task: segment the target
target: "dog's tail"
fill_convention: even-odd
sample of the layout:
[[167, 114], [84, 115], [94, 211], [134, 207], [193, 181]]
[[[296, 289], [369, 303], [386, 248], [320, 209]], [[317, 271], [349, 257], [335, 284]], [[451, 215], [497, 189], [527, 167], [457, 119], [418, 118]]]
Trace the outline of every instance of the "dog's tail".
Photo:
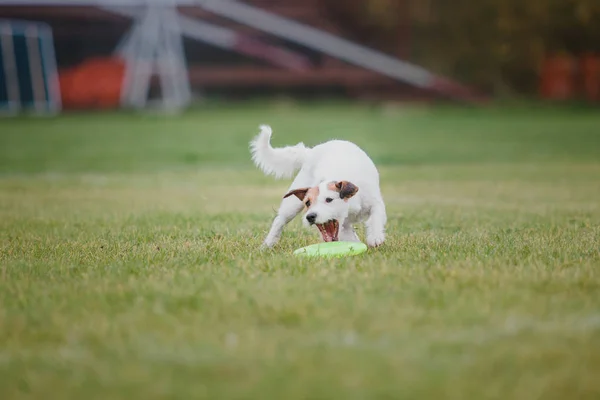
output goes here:
[[250, 142], [250, 149], [253, 161], [256, 166], [267, 175], [271, 175], [278, 179], [292, 177], [295, 172], [301, 168], [310, 149], [306, 147], [303, 143], [299, 143], [294, 146], [290, 146], [279, 148], [273, 148], [270, 143], [272, 132], [271, 126], [266, 125], [260, 125], [261, 132]]

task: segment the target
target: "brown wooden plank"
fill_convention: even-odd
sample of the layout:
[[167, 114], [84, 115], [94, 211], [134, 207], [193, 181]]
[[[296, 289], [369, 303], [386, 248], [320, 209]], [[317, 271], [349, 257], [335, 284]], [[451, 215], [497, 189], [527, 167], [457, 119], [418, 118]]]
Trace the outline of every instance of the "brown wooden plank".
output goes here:
[[309, 85], [314, 86], [332, 86], [355, 87], [375, 85], [387, 85], [396, 84], [393, 80], [371, 72], [350, 66], [316, 69], [303, 72], [292, 72], [287, 70], [245, 66], [225, 67], [221, 66], [213, 67], [198, 65], [193, 65], [188, 68], [191, 84], [208, 87], [227, 86], [247, 87], [254, 86], [289, 87]]

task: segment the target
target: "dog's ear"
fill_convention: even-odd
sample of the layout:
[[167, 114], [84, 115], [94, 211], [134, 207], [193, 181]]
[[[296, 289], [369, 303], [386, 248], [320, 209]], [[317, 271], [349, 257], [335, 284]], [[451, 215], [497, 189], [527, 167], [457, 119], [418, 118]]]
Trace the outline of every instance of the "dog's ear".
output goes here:
[[352, 183], [348, 181], [337, 181], [339, 182], [335, 182], [334, 187], [335, 185], [335, 190], [339, 192], [340, 194], [340, 198], [343, 199], [348, 199], [352, 197], [358, 192], [359, 188], [355, 185]]
[[304, 201], [304, 199], [307, 193], [310, 188], [300, 188], [291, 191], [286, 194], [283, 198], [286, 198], [292, 195], [295, 195], [300, 201]]

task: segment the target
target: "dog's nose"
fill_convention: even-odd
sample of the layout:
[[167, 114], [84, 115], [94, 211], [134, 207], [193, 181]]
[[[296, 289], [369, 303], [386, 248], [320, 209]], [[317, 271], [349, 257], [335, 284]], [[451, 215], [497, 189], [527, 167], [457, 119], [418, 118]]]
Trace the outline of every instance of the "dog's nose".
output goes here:
[[317, 214], [315, 213], [310, 213], [306, 215], [306, 218], [309, 223], [314, 224], [317, 217]]

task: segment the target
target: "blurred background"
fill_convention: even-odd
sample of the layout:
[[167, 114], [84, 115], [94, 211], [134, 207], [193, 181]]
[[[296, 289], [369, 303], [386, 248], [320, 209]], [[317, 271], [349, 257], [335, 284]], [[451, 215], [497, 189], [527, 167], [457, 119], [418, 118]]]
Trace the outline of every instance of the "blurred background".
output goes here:
[[200, 99], [245, 99], [281, 96], [303, 99], [326, 98], [366, 99], [380, 101], [427, 101], [446, 100], [477, 104], [492, 99], [521, 98], [598, 103], [600, 99], [600, 2], [596, 0], [455, 0], [309, 0], [297, 1], [275, 0], [174, 0], [40, 1], [0, 1], [0, 102], [4, 110], [18, 112], [30, 107], [39, 112], [73, 109], [112, 109], [122, 107], [143, 107], [183, 108]]

